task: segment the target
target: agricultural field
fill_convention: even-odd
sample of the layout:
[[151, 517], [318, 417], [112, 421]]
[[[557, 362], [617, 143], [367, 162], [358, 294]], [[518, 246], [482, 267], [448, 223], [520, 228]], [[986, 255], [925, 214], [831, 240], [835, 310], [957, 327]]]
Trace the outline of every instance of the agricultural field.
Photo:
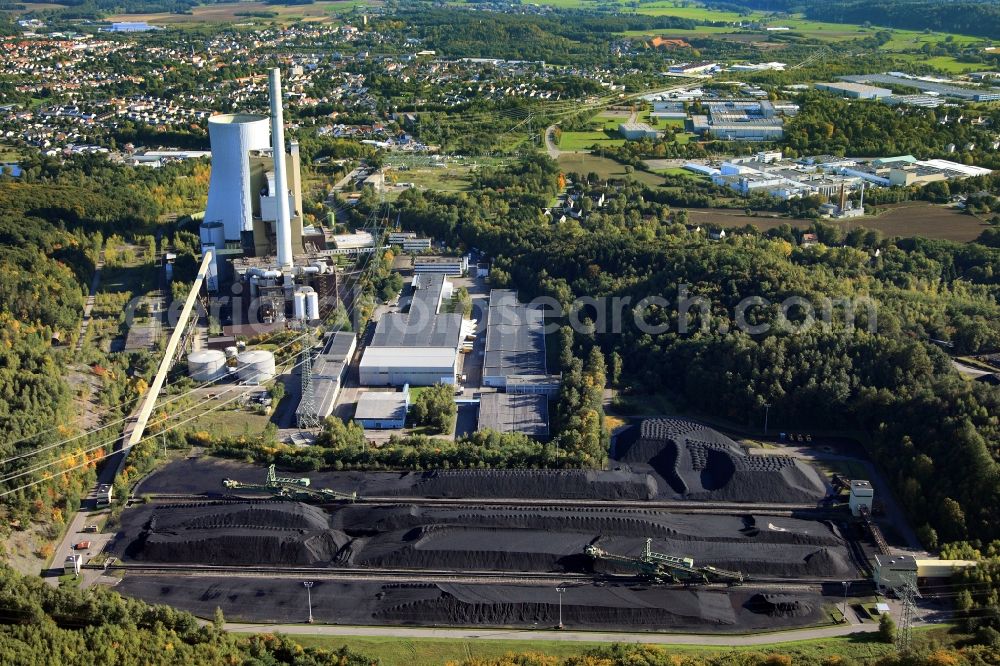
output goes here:
[[[966, 35], [882, 28], [878, 26], [865, 27], [852, 24], [842, 24], [809, 20], [800, 15], [781, 16], [776, 14], [754, 11], [741, 12], [721, 10], [670, 0], [640, 4], [635, 12], [652, 16], [671, 16], [698, 21], [734, 24], [749, 21], [759, 22], [774, 27], [785, 27], [802, 36], [831, 43], [851, 39], [856, 39], [886, 31], [892, 34], [892, 38], [883, 46], [883, 50], [894, 53], [917, 50], [925, 44], [936, 44], [947, 39], [962, 47], [986, 41], [980, 38]], [[693, 29], [675, 28], [657, 31], [629, 31], [622, 34], [627, 37], [686, 37], [730, 35], [733, 39], [753, 35], [764, 35], [768, 33], [742, 31], [734, 25], [703, 25]], [[962, 63], [948, 56], [937, 56], [923, 61], [944, 72], [957, 73], [976, 70], [976, 64]], [[589, 0], [550, 0], [542, 3], [561, 8], [593, 8], [598, 4]]]
[[[322, 0], [309, 5], [274, 5], [263, 2], [244, 2], [222, 3], [194, 7], [189, 14], [177, 14], [164, 12], [143, 14], [121, 14], [109, 17], [107, 21], [144, 21], [154, 25], [175, 26], [201, 24], [214, 24], [237, 23], [241, 21], [270, 20], [281, 22], [291, 22], [303, 20], [318, 21], [330, 20], [332, 14], [350, 9], [356, 6], [365, 6], [378, 3], [368, 2], [364, 0], [346, 0], [342, 2], [335, 2]], [[267, 19], [246, 15], [251, 13], [278, 14], [275, 18]]]
[[20, 150], [15, 147], [5, 144], [0, 143], [0, 163], [17, 161], [21, 156]]
[[561, 151], [574, 151], [589, 150], [593, 145], [604, 146], [616, 146], [624, 144], [626, 140], [619, 138], [612, 138], [607, 131], [568, 132], [562, 132], [558, 146]]
[[575, 172], [585, 174], [592, 172], [597, 173], [599, 177], [607, 179], [612, 178], [631, 178], [653, 187], [662, 185], [664, 181], [661, 176], [644, 171], [637, 170], [632, 173], [626, 173], [625, 166], [613, 160], [593, 154], [581, 153], [570, 153], [560, 155], [558, 161], [562, 169], [567, 172]]

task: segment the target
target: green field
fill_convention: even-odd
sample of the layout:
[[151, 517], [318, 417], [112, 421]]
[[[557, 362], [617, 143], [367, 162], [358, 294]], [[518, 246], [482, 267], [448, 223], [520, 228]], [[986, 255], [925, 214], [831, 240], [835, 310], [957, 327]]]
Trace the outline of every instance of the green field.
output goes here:
[[[107, 21], [144, 21], [158, 25], [169, 25], [175, 27], [202, 24], [275, 22], [284, 23], [303, 21], [329, 21], [332, 14], [341, 13], [360, 6], [367, 6], [379, 3], [374, 0], [339, 0], [335, 2], [327, 0], [320, 0], [312, 4], [304, 5], [289, 5], [269, 4], [262, 2], [227, 2], [193, 7], [188, 15], [162, 12], [142, 14], [125, 14], [108, 17]], [[246, 13], [263, 12], [278, 14], [275, 18], [246, 17]]]
[[605, 131], [589, 131], [585, 132], [562, 132], [558, 146], [559, 149], [565, 151], [576, 151], [589, 149], [594, 145], [615, 146], [624, 144], [626, 140], [619, 138], [611, 138]]
[[[562, 659], [580, 655], [608, 643], [544, 640], [498, 640], [428, 639], [294, 635], [292, 639], [304, 646], [336, 650], [343, 646], [379, 660], [382, 666], [441, 666], [447, 663], [478, 659], [483, 660], [498, 659], [509, 654], [534, 653]], [[893, 652], [893, 646], [879, 642], [874, 634], [857, 634], [851, 636], [754, 646], [750, 648], [735, 648], [689, 645], [655, 645], [647, 646], [669, 656], [710, 658], [731, 655], [736, 651], [761, 653], [777, 652], [791, 656], [794, 663], [800, 660], [824, 661], [835, 655], [842, 657], [843, 661], [865, 663]], [[943, 625], [931, 628], [917, 628], [913, 635], [918, 644], [937, 642], [947, 645], [961, 637], [950, 634], [951, 626]], [[519, 632], [513, 629], [510, 636], [516, 636]], [[641, 641], [641, 636], [635, 635], [636, 642]]]
[[[831, 43], [873, 35], [877, 32], [891, 32], [892, 38], [881, 49], [891, 53], [914, 52], [926, 44], [934, 45], [949, 38], [960, 47], [987, 42], [980, 38], [966, 35], [893, 29], [876, 26], [867, 27], [851, 24], [842, 24], [808, 20], [801, 15], [783, 16], [756, 11], [740, 12], [715, 9], [672, 0], [644, 3], [636, 7], [620, 0], [622, 6], [632, 8], [638, 13], [653, 16], [671, 16], [699, 21], [733, 24], [744, 21], [753, 21], [774, 27], [783, 26], [802, 36]], [[638, 38], [658, 36], [679, 37], [716, 36], [734, 33], [743, 37], [758, 35], [765, 40], [769, 34], [765, 31], [750, 32], [742, 31], [733, 25], [703, 25], [693, 29], [675, 28], [652, 31], [627, 31], [622, 36]], [[960, 62], [949, 56], [937, 56], [925, 58], [916, 53], [908, 53], [904, 59], [926, 63], [942, 72], [954, 74], [982, 69], [982, 65]], [[607, 2], [598, 3], [593, 0], [541, 0], [540, 4], [545, 4], [561, 8], [595, 8]]]
[[625, 173], [625, 167], [616, 161], [595, 154], [579, 153], [568, 153], [559, 156], [558, 163], [565, 172], [576, 172], [584, 175], [591, 172], [596, 173], [600, 178], [611, 179], [618, 179], [631, 178], [653, 187], [664, 184], [662, 177], [649, 172], [637, 170], [630, 174]]

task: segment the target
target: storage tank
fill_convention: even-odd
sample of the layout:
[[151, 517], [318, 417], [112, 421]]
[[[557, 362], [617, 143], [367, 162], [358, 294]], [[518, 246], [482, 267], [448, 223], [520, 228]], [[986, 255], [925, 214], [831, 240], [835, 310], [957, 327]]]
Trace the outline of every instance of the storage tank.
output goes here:
[[295, 292], [293, 296], [293, 318], [296, 320], [304, 320], [306, 317], [306, 294], [301, 290]]
[[318, 320], [320, 318], [319, 313], [318, 294], [313, 290], [306, 293], [306, 318], [310, 321]]
[[241, 382], [252, 385], [263, 384], [275, 377], [275, 358], [272, 352], [264, 350], [250, 350], [239, 354], [237, 358], [238, 375]]
[[187, 357], [190, 377], [196, 381], [201, 382], [215, 381], [226, 375], [226, 355], [222, 350], [207, 349], [190, 353]]

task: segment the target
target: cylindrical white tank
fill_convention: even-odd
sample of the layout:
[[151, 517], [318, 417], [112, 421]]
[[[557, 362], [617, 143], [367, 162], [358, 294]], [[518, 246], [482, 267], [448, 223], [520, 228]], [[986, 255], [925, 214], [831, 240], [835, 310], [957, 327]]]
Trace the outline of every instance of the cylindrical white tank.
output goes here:
[[226, 240], [239, 240], [242, 231], [252, 231], [252, 201], [256, 193], [251, 191], [249, 151], [269, 149], [270, 145], [269, 117], [245, 114], [228, 114], [209, 117], [208, 124], [212, 155], [212, 168], [205, 217], [206, 223], [221, 222], [224, 227]]
[[296, 291], [293, 296], [293, 318], [296, 320], [304, 320], [306, 317], [306, 294], [302, 291]]
[[226, 354], [219, 350], [209, 349], [192, 352], [188, 356], [189, 374], [194, 381], [203, 382], [214, 381], [224, 376], [226, 372]]
[[237, 364], [240, 381], [247, 384], [255, 385], [264, 383], [274, 378], [275, 374], [275, 358], [272, 352], [264, 350], [249, 350], [237, 355]]
[[320, 318], [319, 313], [318, 294], [314, 291], [306, 292], [306, 316], [307, 320], [312, 321], [316, 320]]

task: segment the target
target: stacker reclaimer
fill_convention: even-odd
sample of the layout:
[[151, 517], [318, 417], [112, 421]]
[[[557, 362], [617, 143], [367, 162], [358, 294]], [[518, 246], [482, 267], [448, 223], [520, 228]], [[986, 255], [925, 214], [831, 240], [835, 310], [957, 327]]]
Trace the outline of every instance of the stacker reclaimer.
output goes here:
[[309, 477], [298, 478], [277, 476], [274, 463], [269, 466], [267, 476], [264, 484], [256, 484], [243, 482], [231, 479], [223, 479], [223, 485], [226, 489], [255, 491], [268, 493], [277, 498], [285, 498], [306, 501], [327, 501], [331, 500], [356, 501], [358, 497], [356, 492], [346, 493], [320, 488], [312, 488]]
[[693, 558], [673, 556], [652, 551], [652, 539], [647, 539], [644, 550], [640, 556], [636, 557], [610, 553], [594, 545], [588, 545], [583, 552], [596, 560], [603, 560], [638, 572], [643, 576], [662, 583], [705, 584], [723, 582], [732, 585], [741, 584], [745, 578], [744, 573], [721, 569], [711, 566], [696, 566]]

